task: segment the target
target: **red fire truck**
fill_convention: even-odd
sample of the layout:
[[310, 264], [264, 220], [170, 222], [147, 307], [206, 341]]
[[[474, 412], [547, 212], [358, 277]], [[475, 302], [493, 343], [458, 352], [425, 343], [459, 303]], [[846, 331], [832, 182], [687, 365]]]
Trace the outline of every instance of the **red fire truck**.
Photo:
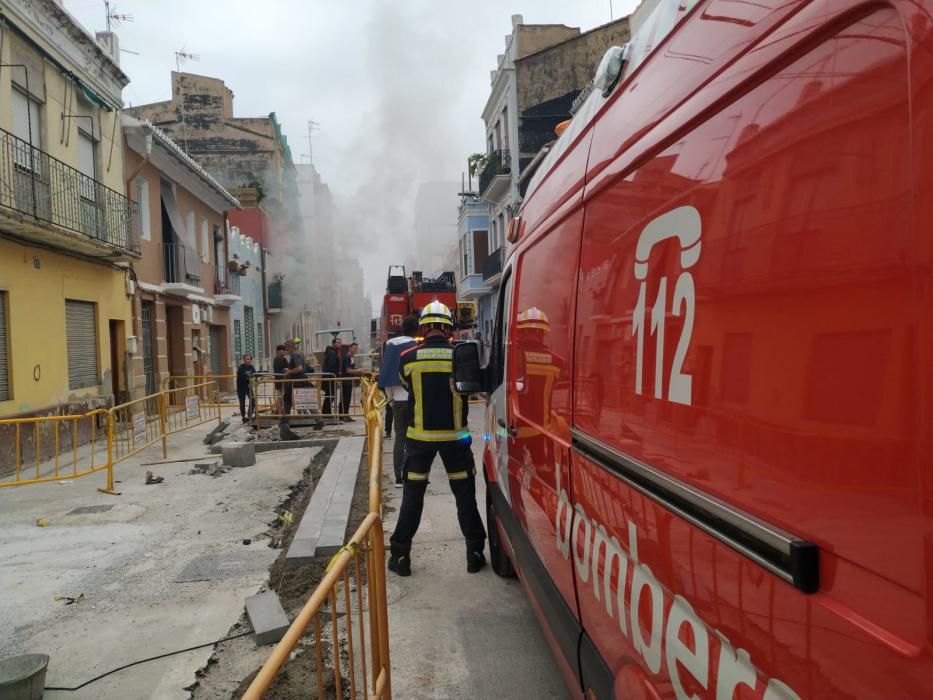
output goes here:
[[510, 225], [511, 250], [504, 266], [490, 363], [481, 367], [476, 343], [454, 349], [457, 390], [487, 393], [485, 464], [491, 563], [502, 576], [517, 570], [574, 698], [933, 699], [933, 429], [933, 131], [933, 0], [755, 0], [650, 1], [629, 46], [608, 52], [591, 92], [532, 178], [519, 217]]
[[410, 314], [419, 314], [422, 308], [432, 301], [437, 300], [448, 306], [455, 314], [458, 332], [475, 326], [475, 304], [471, 302], [458, 302], [455, 276], [452, 271], [444, 272], [434, 278], [425, 277], [421, 271], [415, 271], [408, 277], [403, 266], [389, 266], [386, 290], [380, 322], [380, 346], [386, 340], [399, 334], [403, 318]]

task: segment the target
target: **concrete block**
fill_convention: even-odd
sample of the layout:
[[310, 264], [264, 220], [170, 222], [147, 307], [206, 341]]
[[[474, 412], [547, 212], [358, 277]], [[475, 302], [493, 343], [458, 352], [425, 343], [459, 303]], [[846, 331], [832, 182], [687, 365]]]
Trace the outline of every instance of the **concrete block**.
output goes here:
[[224, 464], [233, 467], [246, 467], [254, 465], [256, 462], [254, 443], [233, 442], [221, 444], [221, 452]]
[[222, 421], [207, 434], [203, 440], [204, 444], [210, 445], [219, 441], [218, 435], [222, 435], [229, 426], [228, 421]]
[[267, 591], [247, 598], [245, 602], [246, 611], [254, 632], [256, 644], [260, 646], [276, 643], [282, 639], [290, 624], [277, 595], [274, 591]]

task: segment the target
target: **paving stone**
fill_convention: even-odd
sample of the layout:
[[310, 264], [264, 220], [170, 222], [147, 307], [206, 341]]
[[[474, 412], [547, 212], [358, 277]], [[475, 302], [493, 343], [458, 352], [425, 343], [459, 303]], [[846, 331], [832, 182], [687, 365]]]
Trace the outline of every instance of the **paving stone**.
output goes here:
[[276, 643], [281, 640], [288, 629], [290, 624], [285, 612], [277, 595], [274, 591], [267, 591], [247, 598], [245, 602], [246, 611], [253, 629], [256, 643], [260, 646]]
[[221, 453], [223, 457], [223, 463], [228, 466], [235, 467], [246, 467], [255, 465], [256, 460], [254, 443], [232, 442], [221, 444]]
[[333, 554], [343, 547], [362, 453], [365, 446], [365, 437], [348, 437], [340, 439], [322, 475], [317, 484], [286, 555], [286, 561], [289, 565], [298, 566], [306, 564], [314, 558]]

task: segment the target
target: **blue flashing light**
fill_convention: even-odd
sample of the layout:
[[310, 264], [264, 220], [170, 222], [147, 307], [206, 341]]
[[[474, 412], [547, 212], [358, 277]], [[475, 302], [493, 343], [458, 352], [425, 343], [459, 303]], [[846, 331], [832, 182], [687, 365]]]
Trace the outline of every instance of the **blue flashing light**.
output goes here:
[[489, 442], [491, 440], [491, 436], [488, 433], [484, 432], [483, 434], [483, 438], [485, 442]]

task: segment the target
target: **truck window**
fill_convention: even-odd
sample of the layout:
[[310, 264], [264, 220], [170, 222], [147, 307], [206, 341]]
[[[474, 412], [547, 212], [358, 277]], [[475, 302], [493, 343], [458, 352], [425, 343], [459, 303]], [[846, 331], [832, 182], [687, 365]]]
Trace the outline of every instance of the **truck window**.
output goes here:
[[500, 288], [500, 294], [497, 302], [496, 321], [494, 333], [491, 362], [494, 369], [495, 387], [500, 386], [504, 380], [505, 360], [509, 334], [508, 323], [508, 316], [511, 305], [511, 297], [512, 277], [510, 269], [504, 273], [504, 280]]

